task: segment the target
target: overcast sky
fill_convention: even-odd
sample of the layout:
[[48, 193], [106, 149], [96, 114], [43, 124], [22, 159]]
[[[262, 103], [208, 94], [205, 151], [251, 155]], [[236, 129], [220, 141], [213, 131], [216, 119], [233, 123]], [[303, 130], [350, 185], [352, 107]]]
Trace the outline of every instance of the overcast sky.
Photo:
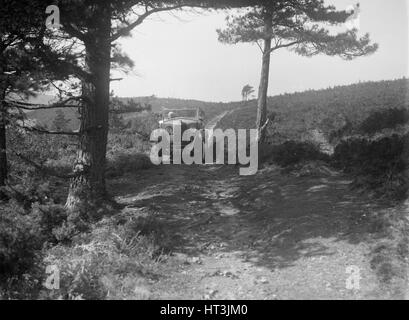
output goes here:
[[[135, 62], [134, 74], [126, 75], [123, 81], [113, 83], [112, 88], [117, 96], [145, 96], [154, 94], [160, 97], [168, 97], [214, 101], [231, 101], [240, 100], [242, 88], [246, 83], [258, 88], [261, 64], [261, 53], [257, 46], [252, 44], [226, 45], [218, 43], [216, 29], [224, 27], [226, 13], [216, 12], [201, 15], [175, 13], [178, 19], [168, 13], [153, 17], [134, 31], [131, 38], [121, 40], [122, 48]], [[409, 74], [408, 63], [409, 52], [408, 48], [409, 38], [408, 34], [409, 0], [361, 0], [360, 34], [369, 32], [373, 40], [380, 45], [379, 51], [372, 56], [359, 58], [351, 62], [335, 57], [318, 56], [311, 58], [302, 57], [283, 49], [272, 54], [269, 95], [312, 89], [326, 88], [330, 86], [353, 83], [362, 81], [400, 78]], [[356, 2], [347, 0], [333, 0], [328, 2], [334, 4], [340, 9], [345, 9]]]

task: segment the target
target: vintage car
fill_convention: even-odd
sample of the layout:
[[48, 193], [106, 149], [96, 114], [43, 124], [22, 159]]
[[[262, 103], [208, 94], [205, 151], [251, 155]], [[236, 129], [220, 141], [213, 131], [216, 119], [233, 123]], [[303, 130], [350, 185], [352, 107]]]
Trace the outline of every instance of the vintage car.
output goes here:
[[[181, 129], [181, 133], [183, 136], [183, 132], [188, 129], [195, 129], [200, 131], [204, 130], [204, 112], [199, 108], [194, 109], [164, 109], [162, 112], [162, 118], [159, 122], [159, 127], [166, 130], [169, 133], [172, 143], [173, 141], [174, 130], [178, 125]], [[184, 143], [187, 144], [188, 142]]]
[[[176, 147], [182, 149], [191, 142], [188, 141], [181, 141], [184, 132], [189, 129], [194, 129], [199, 131], [203, 134], [199, 137], [203, 137], [204, 127], [204, 112], [199, 108], [195, 109], [163, 109], [159, 123], [159, 128], [165, 130], [169, 133], [170, 143], [170, 153], [171, 157], [175, 146]], [[177, 130], [180, 129], [180, 137], [175, 137], [175, 133], [174, 130]]]

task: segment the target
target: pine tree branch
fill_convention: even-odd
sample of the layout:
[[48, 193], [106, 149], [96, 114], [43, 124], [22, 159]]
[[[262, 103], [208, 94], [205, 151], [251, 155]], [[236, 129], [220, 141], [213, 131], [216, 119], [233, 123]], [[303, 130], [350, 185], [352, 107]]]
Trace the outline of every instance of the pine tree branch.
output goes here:
[[262, 54], [264, 54], [264, 50], [258, 40], [257, 39], [256, 43], [260, 50]]
[[72, 24], [67, 24], [63, 26], [65, 27], [64, 28], [67, 33], [75, 37], [85, 43], [89, 40], [88, 39], [87, 35], [79, 30]]
[[289, 43], [283, 44], [279, 44], [273, 47], [270, 51], [270, 53], [274, 52], [276, 50], [283, 48], [287, 48], [303, 42], [305, 41], [294, 41]]
[[40, 128], [26, 126], [22, 125], [17, 125], [21, 128], [27, 131], [34, 132], [41, 134], [58, 135], [76, 136], [80, 136], [81, 135], [80, 132], [76, 132], [60, 131], [51, 131], [43, 129], [38, 129]]
[[74, 178], [78, 176], [78, 173], [74, 173], [66, 175], [61, 174], [56, 172], [56, 171], [49, 168], [47, 168], [29, 159], [19, 152], [13, 149], [10, 149], [14, 154], [28, 164], [44, 174], [62, 179], [69, 179]]
[[27, 107], [15, 104], [11, 105], [12, 104], [8, 104], [8, 107], [12, 107], [28, 111], [44, 110], [53, 109], [74, 108], [82, 107], [83, 106], [67, 105], [53, 105], [41, 107], [38, 105], [35, 107]]
[[151, 10], [147, 4], [145, 7], [145, 13], [139, 15], [137, 19], [133, 22], [132, 23], [128, 23], [127, 26], [119, 30], [110, 37], [110, 41], [113, 42], [119, 39], [119, 38], [128, 34], [136, 27], [144, 22], [145, 18], [146, 19], [153, 14], [161, 12], [179, 9], [185, 6], [183, 5], [177, 5], [169, 7], [155, 8], [151, 8]]
[[54, 104], [47, 105], [43, 104], [35, 104], [17, 101], [12, 100], [4, 101], [4, 102], [7, 106], [30, 111], [41, 110], [53, 109], [66, 108], [80, 108], [85, 107], [85, 105], [77, 104], [75, 105], [71, 104], [67, 104], [74, 101], [79, 101], [83, 100], [83, 97], [71, 97], [62, 101], [54, 103]]

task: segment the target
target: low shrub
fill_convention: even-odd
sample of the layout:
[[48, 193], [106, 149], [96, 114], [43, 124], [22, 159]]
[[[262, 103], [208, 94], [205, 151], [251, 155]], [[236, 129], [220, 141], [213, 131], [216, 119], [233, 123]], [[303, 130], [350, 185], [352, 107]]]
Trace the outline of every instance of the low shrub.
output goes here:
[[359, 167], [362, 172], [373, 175], [383, 175], [390, 167], [397, 171], [402, 172], [406, 166], [406, 162], [404, 157], [407, 152], [408, 142], [409, 135], [400, 136], [395, 134], [390, 137], [385, 137], [374, 140], [363, 138], [350, 138], [341, 142], [336, 146], [333, 157], [335, 164], [344, 169], [355, 168]]
[[294, 165], [303, 161], [314, 161], [312, 160], [329, 161], [329, 156], [321, 152], [318, 146], [310, 142], [288, 141], [280, 145], [274, 146], [270, 149], [271, 156], [271, 160], [275, 163], [279, 165], [284, 167]]
[[62, 205], [58, 205], [50, 202], [46, 204], [35, 202], [29, 210], [25, 206], [17, 201], [13, 199], [5, 203], [1, 203], [0, 210], [0, 299], [16, 299], [37, 298], [37, 294], [41, 289], [43, 280], [45, 273], [42, 261], [44, 253], [47, 249], [61, 242], [67, 243], [72, 240], [73, 235], [78, 234], [78, 225], [71, 221]]
[[39, 230], [43, 237], [43, 241], [50, 243], [57, 243], [62, 240], [67, 239], [60, 236], [60, 231], [62, 227], [66, 224], [68, 216], [67, 212], [63, 206], [50, 203], [46, 205], [40, 205], [39, 203], [35, 203], [32, 207], [31, 213], [30, 214], [33, 218]]
[[341, 142], [336, 146], [333, 158], [333, 164], [337, 167], [357, 176], [356, 183], [357, 186], [367, 186], [380, 192], [388, 194], [392, 194], [394, 198], [404, 198], [408, 189], [407, 164], [409, 154], [408, 149], [409, 135], [400, 135], [394, 134], [389, 137], [384, 137], [373, 140], [365, 138], [350, 138]]
[[14, 276], [21, 276], [35, 265], [38, 253], [42, 246], [44, 239], [39, 226], [35, 218], [27, 214], [25, 210], [20, 205], [11, 200], [8, 204], [3, 204], [0, 208], [0, 281], [3, 282], [8, 278]]
[[133, 150], [118, 150], [118, 152], [108, 155], [108, 163], [106, 173], [107, 178], [113, 178], [121, 176], [126, 173], [130, 173], [135, 172], [142, 169], [147, 169], [153, 166], [151, 161], [148, 155], [134, 152]]
[[[163, 259], [162, 250], [156, 243], [156, 233], [143, 227], [143, 219], [134, 220], [133, 217], [118, 215], [104, 220], [97, 224], [89, 234], [80, 241], [71, 246], [58, 245], [49, 250], [44, 262], [48, 265], [56, 265], [60, 273], [60, 289], [52, 291], [42, 291], [42, 297], [48, 299], [149, 299], [149, 291], [146, 287], [146, 278], [153, 277], [158, 272], [159, 264]], [[145, 228], [147, 233], [143, 234], [140, 230]]]
[[146, 152], [149, 148], [149, 143], [141, 136], [137, 134], [127, 133], [118, 133], [116, 134], [110, 134], [108, 141], [108, 153], [115, 153], [119, 150], [132, 150], [137, 153], [141, 153]]
[[360, 124], [359, 129], [360, 132], [366, 134], [373, 134], [381, 131], [384, 129], [393, 129], [400, 125], [405, 124], [409, 122], [409, 110], [401, 108], [392, 108], [374, 112], [366, 119]]

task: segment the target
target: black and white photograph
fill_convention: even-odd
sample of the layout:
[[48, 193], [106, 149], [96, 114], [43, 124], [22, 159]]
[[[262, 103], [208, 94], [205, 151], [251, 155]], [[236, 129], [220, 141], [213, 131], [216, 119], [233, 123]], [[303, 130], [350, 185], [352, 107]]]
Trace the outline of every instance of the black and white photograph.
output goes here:
[[154, 301], [147, 313], [165, 319], [232, 317], [245, 319], [256, 311], [252, 302], [263, 302], [265, 307], [282, 300], [409, 300], [409, 211], [408, 188], [409, 132], [409, 0], [142, 0], [0, 0], [0, 300], [132, 300], [140, 306]]

